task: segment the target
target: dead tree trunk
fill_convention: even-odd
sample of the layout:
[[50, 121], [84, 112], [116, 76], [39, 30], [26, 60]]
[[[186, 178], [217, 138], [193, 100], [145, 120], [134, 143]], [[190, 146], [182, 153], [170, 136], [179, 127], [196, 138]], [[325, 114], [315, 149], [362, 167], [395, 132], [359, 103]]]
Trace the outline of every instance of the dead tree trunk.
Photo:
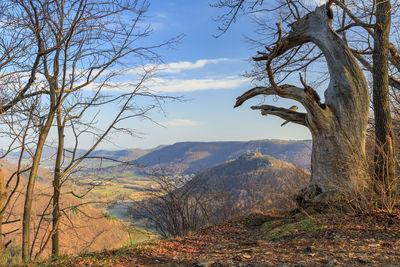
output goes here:
[[[255, 57], [254, 61], [266, 61], [267, 71], [271, 86], [253, 88], [238, 98], [235, 107], [240, 106], [244, 101], [257, 95], [274, 95], [295, 100], [301, 103], [308, 112], [302, 113], [287, 109], [266, 105], [252, 107], [252, 109], [260, 109], [263, 115], [272, 114], [280, 117], [287, 121], [297, 123], [308, 127], [311, 132], [313, 140], [311, 165], [313, 170], [310, 185], [303, 191], [302, 198], [307, 201], [312, 200], [316, 201], [328, 198], [338, 192], [364, 185], [368, 176], [367, 172], [365, 154], [365, 143], [369, 104], [369, 93], [367, 84], [362, 71], [349, 48], [331, 27], [332, 13], [329, 4], [317, 8], [291, 25], [291, 30], [284, 38], [279, 26], [279, 37], [276, 45], [269, 54], [261, 52], [259, 57]], [[325, 103], [322, 103], [316, 91], [310, 87], [301, 79], [303, 86], [302, 88], [291, 85], [277, 85], [274, 80], [271, 64], [272, 60], [290, 50], [309, 42], [314, 43], [322, 51], [328, 66], [330, 77], [330, 83], [325, 92]]]

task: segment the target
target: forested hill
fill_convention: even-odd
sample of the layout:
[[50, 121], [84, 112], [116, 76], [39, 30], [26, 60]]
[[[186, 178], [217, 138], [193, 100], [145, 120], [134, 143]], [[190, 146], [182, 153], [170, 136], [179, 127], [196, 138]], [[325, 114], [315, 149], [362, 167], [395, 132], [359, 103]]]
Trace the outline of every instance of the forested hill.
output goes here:
[[[264, 210], [288, 208], [292, 206], [295, 195], [298, 194], [299, 188], [303, 188], [307, 186], [310, 177], [308, 172], [287, 162], [283, 161], [256, 152], [242, 155], [238, 159], [225, 162], [214, 167], [201, 172], [189, 182], [185, 186], [188, 192], [195, 192], [199, 195], [198, 199], [202, 199], [200, 195], [208, 195], [209, 200], [218, 195], [228, 196], [235, 208], [245, 207], [247, 213], [251, 210]], [[238, 210], [239, 215], [243, 212]]]
[[257, 150], [264, 155], [269, 155], [280, 160], [286, 161], [307, 169], [310, 167], [311, 147], [311, 141], [262, 140], [257, 141], [239, 142], [182, 142], [160, 148], [149, 153], [137, 159], [139, 164], [149, 167], [172, 167], [186, 173], [195, 173], [201, 170], [210, 168], [227, 161], [236, 159], [250, 151], [253, 152]]
[[305, 187], [308, 183], [309, 173], [300, 168], [296, 168], [293, 164], [284, 161], [278, 160], [270, 156], [264, 155], [260, 153], [253, 153], [249, 154], [245, 154], [234, 160], [225, 162], [202, 172], [197, 175], [195, 180], [200, 179], [202, 184], [210, 184], [220, 186], [224, 185], [228, 191], [238, 191], [247, 190], [246, 184], [260, 187], [258, 190], [269, 187], [273, 191], [278, 191], [278, 187], [285, 187], [289, 182], [299, 188]]

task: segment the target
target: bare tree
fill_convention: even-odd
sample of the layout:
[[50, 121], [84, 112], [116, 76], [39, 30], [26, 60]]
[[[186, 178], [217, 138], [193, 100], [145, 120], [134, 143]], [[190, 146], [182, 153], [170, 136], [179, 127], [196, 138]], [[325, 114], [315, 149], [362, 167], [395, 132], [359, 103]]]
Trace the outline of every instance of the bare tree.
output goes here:
[[[390, 4], [390, 1], [369, 1], [337, 0], [327, 1], [326, 8], [321, 7], [311, 12], [311, 1], [275, 1], [275, 6], [267, 5], [266, 1], [258, 0], [221, 0], [216, 2], [215, 7], [228, 8], [228, 12], [221, 16], [221, 33], [225, 32], [240, 15], [267, 13], [278, 21], [278, 30], [272, 28], [270, 20], [258, 15], [254, 20], [259, 24], [258, 32], [263, 35], [260, 41], [254, 41], [255, 45], [264, 46], [267, 42], [266, 51], [260, 51], [254, 59], [256, 68], [249, 75], [259, 82], [267, 82], [269, 86], [258, 86], [237, 98], [236, 107], [248, 99], [257, 95], [274, 95], [299, 101], [308, 113], [297, 113], [292, 110], [265, 105], [252, 108], [260, 109], [264, 115], [271, 114], [279, 116], [286, 120], [307, 126], [313, 135], [312, 176], [311, 184], [303, 194], [314, 192], [307, 197], [314, 198], [316, 194], [328, 191], [338, 187], [346, 189], [348, 184], [365, 184], [367, 177], [364, 147], [366, 120], [368, 109], [368, 87], [364, 77], [364, 72], [373, 74], [374, 102], [377, 147], [376, 154], [376, 178], [391, 180], [395, 174], [394, 162], [393, 133], [390, 115], [388, 84], [394, 88], [391, 94], [395, 96], [400, 84], [397, 78], [400, 63], [398, 50], [394, 44], [397, 35], [390, 36], [390, 18], [394, 17], [398, 11], [398, 2]], [[328, 66], [329, 77], [324, 72], [319, 81], [313, 82], [314, 86], [320, 87], [329, 78], [329, 85], [322, 98], [312, 87], [306, 84], [307, 72], [320, 68], [325, 62]], [[300, 77], [301, 87], [283, 84], [287, 78], [293, 79], [298, 72], [304, 73]], [[327, 40], [323, 41], [315, 37], [316, 32], [330, 40], [339, 41], [335, 46]], [[311, 98], [321, 110], [313, 108], [308, 103]], [[357, 173], [352, 170], [360, 170], [361, 175], [357, 178]], [[348, 62], [340, 67], [342, 59]], [[330, 112], [333, 118], [324, 117]], [[363, 70], [358, 67], [357, 61], [362, 65]], [[340, 75], [345, 73], [346, 79]], [[320, 124], [320, 119], [326, 122]], [[320, 134], [326, 136], [321, 139]]]
[[[1, 94], [0, 109], [0, 115], [4, 117], [6, 113], [13, 113], [12, 108], [19, 104], [23, 100], [41, 95], [47, 92], [38, 87], [33, 86], [37, 76], [37, 73], [42, 57], [54, 51], [54, 46], [44, 50], [38, 49], [37, 43], [43, 41], [36, 38], [37, 31], [40, 27], [39, 21], [31, 21], [31, 15], [22, 6], [17, 4], [18, 1], [9, 0], [0, 2], [0, 17], [1, 21], [0, 30], [1, 34], [0, 41], [0, 90]], [[9, 181], [5, 187], [5, 181], [2, 177], [0, 200], [0, 223], [1, 225], [4, 213], [9, 203], [10, 197], [7, 196]], [[14, 132], [10, 134], [15, 137], [8, 148], [17, 149], [13, 145], [18, 138], [20, 140], [24, 138]], [[3, 242], [0, 242], [1, 250], [0, 256], [2, 256], [3, 248]], [[11, 192], [11, 196], [16, 191], [17, 185]], [[16, 173], [12, 178], [20, 175], [19, 170]], [[7, 150], [6, 154], [11, 150]], [[25, 146], [22, 143], [21, 147]]]
[[162, 174], [157, 174], [152, 177], [155, 185], [151, 188], [147, 189], [147, 199], [136, 203], [132, 210], [133, 214], [141, 218], [147, 219], [156, 230], [164, 237], [171, 236], [183, 236], [203, 225], [208, 221], [208, 214], [205, 208], [206, 200], [202, 194], [198, 192], [200, 188], [198, 183], [186, 184], [186, 181], [178, 177]]
[[240, 214], [241, 209], [231, 191], [221, 183], [211, 182], [207, 179], [196, 177], [188, 179], [176, 174], [166, 174], [164, 170], [154, 172], [151, 177], [154, 183], [150, 188], [145, 189], [145, 199], [141, 201], [136, 201], [134, 205], [130, 210], [130, 214], [137, 218], [143, 218], [149, 221], [151, 227], [158, 231], [163, 237], [174, 236], [184, 236], [192, 232], [209, 223], [216, 223], [236, 215]]
[[[62, 190], [62, 186], [68, 179], [72, 173], [85, 159], [90, 158], [90, 154], [104, 141], [110, 133], [117, 133], [123, 130], [126, 133], [134, 134], [133, 129], [118, 127], [122, 121], [136, 117], [145, 117], [149, 111], [155, 107], [154, 105], [142, 107], [133, 106], [132, 101], [139, 97], [149, 97], [161, 100], [165, 98], [162, 96], [154, 95], [146, 90], [144, 84], [151, 75], [152, 70], [148, 70], [136, 84], [132, 84], [131, 92], [108, 99], [99, 98], [97, 92], [93, 98], [89, 98], [86, 102], [81, 100], [74, 105], [65, 109], [63, 113], [57, 111], [57, 124], [58, 136], [57, 151], [54, 169], [54, 180], [53, 185], [54, 189], [53, 198], [53, 230], [49, 232], [52, 233], [52, 250], [53, 256], [59, 255], [59, 240], [58, 228], [60, 217], [60, 199]], [[100, 107], [106, 104], [116, 104], [120, 105], [120, 110], [104, 130], [96, 129], [94, 124], [90, 122], [85, 122], [82, 118], [87, 110]], [[76, 153], [81, 140], [81, 135], [91, 133], [95, 141], [84, 154], [80, 154]], [[64, 144], [65, 134], [65, 129], [72, 129], [75, 141], [73, 148], [66, 148]], [[68, 192], [76, 196], [75, 192]], [[74, 112], [75, 116], [69, 112]], [[100, 86], [98, 93], [102, 88]]]
[[[30, 235], [32, 202], [36, 177], [40, 163], [42, 152], [51, 129], [56, 119], [58, 142], [58, 149], [55, 165], [53, 207], [53, 230], [49, 232], [53, 242], [53, 254], [57, 255], [59, 250], [58, 245], [59, 206], [61, 186], [65, 178], [112, 132], [130, 132], [120, 126], [121, 121], [137, 116], [146, 117], [148, 111], [156, 105], [144, 107], [133, 106], [133, 99], [139, 97], [159, 98], [145, 86], [145, 81], [150, 78], [154, 68], [141, 68], [142, 64], [158, 62], [160, 58], [154, 50], [161, 46], [171, 44], [175, 40], [169, 40], [153, 46], [142, 46], [140, 41], [151, 34], [151, 27], [143, 23], [144, 15], [150, 4], [145, 0], [124, 0], [100, 2], [92, 0], [64, 1], [36, 0], [32, 1], [15, 1], [15, 8], [21, 9], [27, 19], [25, 23], [34, 25], [35, 46], [38, 51], [49, 51], [40, 60], [37, 71], [42, 75], [35, 82], [35, 86], [43, 91], [41, 113], [36, 115], [40, 118], [38, 125], [38, 137], [32, 161], [25, 197], [22, 243], [22, 257], [25, 262], [29, 261], [32, 255]], [[84, 156], [75, 156], [78, 142], [75, 143], [72, 160], [67, 165], [64, 161], [66, 127], [70, 127], [69, 132], [76, 136], [75, 141], [84, 132], [93, 134], [97, 139]], [[102, 130], [94, 128], [94, 118], [87, 118], [86, 111], [109, 103], [119, 104], [120, 108], [108, 127]], [[112, 89], [118, 86], [115, 79], [116, 75], [121, 74], [121, 66], [136, 71], [137, 81], [128, 85], [129, 89], [123, 93], [106, 95], [103, 89]]]
[[[331, 26], [332, 18], [332, 11], [329, 5], [324, 5], [304, 16], [291, 25], [291, 31], [283, 37], [282, 25], [278, 23], [278, 39], [275, 46], [267, 53], [262, 52], [253, 60], [266, 62], [266, 69], [271, 87], [255, 87], [238, 98], [235, 106], [239, 106], [245, 101], [257, 95], [274, 95], [295, 100], [301, 103], [308, 113], [301, 113], [282, 108], [266, 105], [251, 107], [255, 109], [260, 109], [263, 115], [272, 114], [292, 122], [308, 127], [313, 137], [312, 160], [312, 177], [309, 187], [304, 193], [304, 197], [311, 199], [320, 193], [333, 190], [339, 186], [348, 185], [354, 186], [364, 184], [367, 178], [365, 152], [366, 131], [369, 103], [369, 95], [368, 86], [362, 71], [348, 46], [336, 33]], [[271, 66], [273, 60], [292, 50], [309, 42], [319, 47], [327, 62], [330, 75], [330, 83], [325, 92], [325, 103], [321, 103], [321, 99], [316, 91], [305, 83], [301, 76], [300, 78], [303, 88], [291, 85], [279, 85], [275, 82], [274, 73]]]

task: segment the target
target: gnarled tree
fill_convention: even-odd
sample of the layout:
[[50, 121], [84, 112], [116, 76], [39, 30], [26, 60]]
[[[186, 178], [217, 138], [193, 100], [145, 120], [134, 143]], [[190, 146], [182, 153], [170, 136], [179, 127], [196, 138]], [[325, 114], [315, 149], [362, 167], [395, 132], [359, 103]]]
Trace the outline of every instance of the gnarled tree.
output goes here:
[[[237, 98], [236, 107], [252, 97], [259, 95], [273, 95], [298, 101], [304, 106], [306, 113], [297, 112], [292, 110], [268, 105], [255, 106], [251, 109], [259, 109], [263, 115], [269, 114], [279, 116], [285, 120], [305, 126], [310, 130], [313, 139], [312, 154], [312, 178], [310, 184], [303, 194], [304, 200], [314, 200], [329, 197], [331, 192], [364, 187], [368, 176], [367, 171], [365, 153], [365, 144], [369, 105], [369, 90], [363, 72], [345, 41], [335, 32], [331, 26], [333, 14], [329, 3], [319, 7], [302, 17], [298, 16], [297, 20], [290, 25], [291, 29], [287, 34], [283, 34], [280, 23], [278, 27], [278, 38], [274, 47], [265, 52], [258, 52], [259, 56], [253, 59], [258, 62], [265, 62], [270, 86], [264, 87], [259, 86], [252, 89]], [[327, 63], [330, 79], [329, 85], [324, 93], [325, 103], [321, 103], [321, 98], [315, 90], [306, 84], [300, 76], [301, 87], [285, 84], [279, 86], [275, 80], [275, 70], [271, 67], [273, 61], [280, 57], [288, 54], [309, 43], [313, 44], [319, 48]]]
[[[154, 45], [145, 45], [145, 40], [152, 32], [150, 25], [146, 25], [144, 20], [150, 1], [144, 0], [117, 0], [109, 1], [81, 0], [71, 1], [31, 0], [29, 1], [16, 1], [15, 6], [24, 10], [28, 18], [26, 24], [38, 25], [35, 29], [36, 46], [39, 51], [51, 51], [41, 58], [38, 70], [40, 75], [33, 85], [43, 88], [44, 94], [41, 99], [40, 111], [36, 114], [40, 119], [37, 124], [38, 134], [26, 190], [22, 230], [22, 257], [24, 262], [29, 262], [35, 253], [38, 258], [51, 239], [52, 241], [52, 255], [57, 256], [59, 252], [59, 232], [62, 190], [62, 185], [71, 173], [109, 134], [121, 132], [133, 134], [135, 130], [121, 125], [122, 121], [136, 117], [146, 118], [149, 111], [157, 106], [160, 100], [166, 98], [151, 92], [145, 85], [156, 67], [150, 68], [161, 61], [156, 49], [172, 44], [181, 37], [177, 37]], [[48, 136], [56, 125], [58, 138], [53, 187], [53, 226], [39, 250], [36, 249], [37, 231], [33, 240], [31, 239], [34, 198], [36, 179], [44, 147], [50, 143]], [[90, 114], [94, 109], [98, 110], [107, 105], [115, 105], [115, 114], [106, 127], [96, 127], [96, 115]], [[84, 155], [77, 157], [78, 140], [83, 136], [87, 138], [93, 136], [93, 143]], [[134, 72], [134, 81], [122, 83], [115, 78], [123, 73], [121, 66]], [[139, 98], [150, 97], [156, 104], [141, 105], [137, 103]], [[63, 156], [68, 152], [73, 155], [70, 161]], [[75, 142], [68, 140], [70, 135]], [[124, 87], [123, 92], [117, 87]]]

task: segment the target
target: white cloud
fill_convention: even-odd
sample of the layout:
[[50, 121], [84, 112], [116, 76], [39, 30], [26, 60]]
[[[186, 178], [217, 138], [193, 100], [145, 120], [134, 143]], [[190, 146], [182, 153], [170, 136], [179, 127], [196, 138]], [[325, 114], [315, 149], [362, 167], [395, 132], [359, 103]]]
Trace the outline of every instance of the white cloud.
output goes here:
[[173, 119], [175, 120], [170, 120], [163, 123], [164, 125], [169, 126], [192, 126], [190, 127], [198, 126], [199, 124], [198, 122], [190, 120], [182, 119]]
[[[157, 93], [164, 93], [189, 92], [206, 90], [210, 90], [229, 89], [244, 86], [250, 81], [244, 77], [236, 76], [226, 76], [224, 77], [211, 78], [197, 79], [177, 79], [155, 78], [152, 79], [146, 83], [146, 87], [150, 90]], [[108, 91], [131, 92], [135, 85], [136, 84], [127, 82], [116, 82], [112, 83], [108, 83], [108, 87], [104, 88], [104, 90]], [[98, 84], [92, 84], [89, 86], [85, 87], [85, 90], [94, 90]]]
[[144, 69], [156, 69], [158, 73], [168, 73], [170, 74], [184, 72], [182, 71], [188, 70], [199, 69], [204, 67], [208, 64], [217, 64], [221, 62], [225, 62], [231, 60], [227, 58], [218, 58], [216, 59], [201, 59], [194, 62], [187, 61], [173, 62], [164, 64], [156, 65], [149, 65], [142, 67], [138, 68], [134, 68], [127, 71], [127, 73], [136, 74]]
[[[189, 92], [207, 90], [211, 90], [228, 89], [248, 86], [249, 80], [238, 75], [224, 75], [208, 76], [197, 78], [184, 78], [174, 74], [188, 70], [198, 69], [202, 68], [208, 64], [217, 64], [226, 61], [231, 61], [231, 59], [223, 58], [219, 58], [215, 59], [203, 59], [193, 62], [183, 61], [160, 65], [163, 70], [159, 72], [167, 74], [160, 77], [153, 77], [145, 82], [146, 87], [152, 91], [158, 93], [164, 93]], [[133, 79], [132, 81], [110, 82], [104, 90], [111, 91], [127, 92], [132, 91], [135, 83], [134, 78], [140, 76], [138, 73], [144, 69], [142, 68], [133, 68], [124, 73], [128, 75], [124, 77], [126, 81], [130, 74]], [[93, 84], [85, 88], [87, 90], [94, 90], [99, 84]], [[155, 66], [147, 65], [144, 68], [148, 69]]]
[[177, 73], [181, 72], [185, 70], [189, 70], [202, 68], [207, 64], [216, 64], [222, 62], [230, 60], [226, 58], [219, 58], [217, 59], [203, 59], [192, 62], [185, 61], [169, 63], [167, 64], [163, 64], [159, 66], [160, 72], [167, 73]]
[[188, 92], [195, 91], [208, 90], [227, 89], [240, 87], [245, 85], [249, 80], [239, 76], [228, 76], [226, 77], [213, 78], [195, 79], [169, 79], [157, 78], [153, 80], [152, 84], [149, 84], [149, 88], [157, 92]]

